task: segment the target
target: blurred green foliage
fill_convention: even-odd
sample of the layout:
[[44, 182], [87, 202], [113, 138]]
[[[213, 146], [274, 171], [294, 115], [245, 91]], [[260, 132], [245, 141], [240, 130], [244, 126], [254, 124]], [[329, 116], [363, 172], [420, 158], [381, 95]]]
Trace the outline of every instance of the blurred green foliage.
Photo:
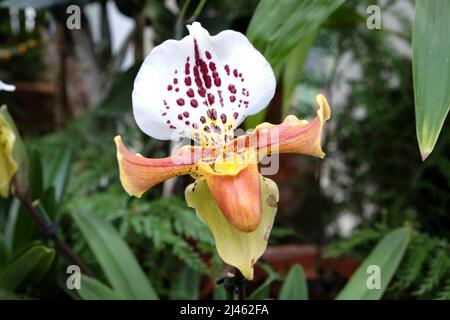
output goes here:
[[[334, 137], [332, 151], [327, 154], [340, 160], [330, 165], [330, 178], [340, 195], [330, 194], [334, 203], [333, 208], [340, 212], [351, 213], [358, 217], [360, 226], [350, 237], [333, 244], [330, 254], [365, 256], [386, 232], [407, 223], [416, 228], [405, 256], [387, 293], [388, 297], [403, 298], [448, 298], [448, 277], [450, 273], [448, 246], [450, 218], [448, 214], [450, 185], [449, 169], [450, 141], [447, 136], [442, 135], [436, 146], [434, 153], [423, 163], [417, 150], [415, 131], [414, 102], [411, 58], [394, 45], [395, 41], [410, 44], [411, 24], [402, 11], [394, 8], [393, 2], [388, 2], [385, 9], [398, 17], [403, 32], [397, 35], [389, 30], [374, 32], [364, 27], [353, 28], [330, 39], [335, 45], [335, 55], [339, 57], [350, 54], [353, 60], [359, 65], [361, 78], [347, 80], [351, 89], [346, 100], [335, 115], [336, 127], [329, 135]], [[342, 81], [344, 71], [336, 74], [336, 81]]]

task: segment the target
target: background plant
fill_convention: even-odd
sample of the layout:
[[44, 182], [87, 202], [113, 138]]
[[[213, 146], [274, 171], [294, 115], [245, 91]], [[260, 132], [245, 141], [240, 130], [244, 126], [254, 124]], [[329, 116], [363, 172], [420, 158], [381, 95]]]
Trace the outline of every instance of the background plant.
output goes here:
[[[366, 8], [374, 1], [290, 1], [287, 7], [281, 8], [283, 1], [176, 1], [179, 11], [172, 11], [160, 1], [113, 1], [119, 11], [134, 21], [135, 27], [118, 51], [112, 51], [107, 7], [112, 1], [79, 1], [82, 6], [98, 2], [101, 41], [95, 41], [88, 26], [77, 33], [65, 32], [63, 27], [66, 1], [33, 1], [37, 8], [36, 31], [13, 33], [9, 23], [9, 6], [22, 7], [29, 5], [27, 1], [0, 1], [0, 51], [10, 53], [10, 59], [0, 59], [0, 80], [18, 82], [18, 91], [13, 95], [0, 94], [0, 100], [7, 103], [25, 141], [30, 165], [29, 188], [30, 200], [52, 229], [45, 235], [16, 197], [0, 200], [0, 298], [69, 298], [80, 299], [173, 298], [225, 298], [224, 289], [213, 283], [226, 272], [214, 252], [211, 235], [180, 198], [189, 178], [177, 179], [173, 189], [160, 185], [146, 194], [143, 201], [133, 201], [119, 185], [113, 138], [119, 132], [129, 144], [147, 156], [158, 157], [168, 154], [169, 145], [142, 135], [134, 125], [130, 95], [135, 75], [144, 56], [144, 29], [150, 25], [154, 32], [152, 46], [170, 38], [182, 38], [184, 24], [196, 18], [212, 33], [229, 28], [244, 32], [273, 64], [277, 77], [277, 94], [267, 111], [247, 120], [247, 128], [264, 119], [276, 122], [289, 113], [309, 117], [313, 112], [313, 96], [322, 90], [331, 98], [333, 110], [332, 123], [326, 134], [326, 161], [281, 159], [282, 168], [275, 178], [283, 193], [271, 243], [279, 246], [313, 244], [319, 253], [318, 262], [329, 257], [351, 257], [364, 264], [374, 259], [381, 261], [387, 255], [376, 253], [385, 246], [399, 248], [384, 265], [391, 271], [383, 292], [385, 298], [450, 299], [449, 264], [449, 139], [442, 133], [426, 163], [421, 161], [416, 141], [414, 99], [419, 83], [413, 81], [413, 63], [411, 53], [421, 45], [425, 48], [431, 39], [421, 40], [416, 31], [413, 45], [413, 2], [405, 1], [400, 9], [394, 1], [379, 1], [383, 16], [394, 18], [398, 28], [391, 29], [387, 23], [379, 30], [368, 30], [365, 24]], [[317, 297], [324, 291], [326, 298], [377, 298], [358, 287], [360, 272], [349, 282], [333, 270], [322, 270], [314, 281], [293, 262], [289, 274], [281, 275], [277, 267], [264, 262], [259, 265], [261, 277], [248, 291], [250, 298], [304, 299]], [[56, 234], [69, 245], [85, 265], [89, 275], [83, 276], [81, 292], [69, 291], [65, 284], [68, 261], [58, 251], [51, 237]], [[57, 56], [66, 59], [55, 76], [48, 70], [47, 51], [56, 45]], [[126, 51], [134, 47], [135, 66], [121, 70]], [[75, 70], [82, 62], [89, 64], [85, 82], [80, 83]], [[341, 230], [342, 220], [349, 219], [358, 227], [349, 235]], [[25, 24], [24, 10], [18, 10], [20, 26]], [[436, 109], [427, 102], [426, 113]], [[23, 44], [27, 44], [25, 53], [17, 49]], [[112, 251], [111, 242], [121, 249]], [[449, 68], [433, 65], [443, 72]], [[448, 122], [444, 122], [443, 131], [448, 130]]]

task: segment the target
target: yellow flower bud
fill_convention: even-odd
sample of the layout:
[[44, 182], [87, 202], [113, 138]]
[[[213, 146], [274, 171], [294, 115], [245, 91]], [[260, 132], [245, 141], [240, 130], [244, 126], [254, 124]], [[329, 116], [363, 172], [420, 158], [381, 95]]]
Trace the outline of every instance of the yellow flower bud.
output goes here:
[[12, 179], [17, 171], [18, 167], [17, 163], [13, 156], [14, 142], [15, 144], [16, 136], [11, 127], [4, 116], [0, 113], [0, 196], [7, 197], [9, 193], [10, 185]]

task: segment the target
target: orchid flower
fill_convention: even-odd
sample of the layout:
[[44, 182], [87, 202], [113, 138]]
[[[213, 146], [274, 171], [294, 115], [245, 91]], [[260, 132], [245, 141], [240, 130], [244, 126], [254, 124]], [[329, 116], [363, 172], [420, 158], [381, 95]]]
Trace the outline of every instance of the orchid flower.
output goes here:
[[[13, 129], [10, 125], [8, 120], [7, 115], [6, 107], [1, 107], [0, 110], [0, 196], [4, 197], [8, 196], [11, 181], [17, 170], [18, 166], [13, 156], [14, 144], [16, 137]], [[0, 80], [0, 91], [15, 91], [15, 85], [10, 85], [5, 83]]]
[[14, 157], [14, 150], [16, 139], [16, 135], [10, 123], [9, 118], [6, 107], [2, 106], [0, 109], [0, 197], [8, 197], [11, 182], [18, 169], [18, 164]]
[[196, 181], [186, 188], [185, 195], [188, 205], [195, 208], [198, 217], [208, 226], [214, 237], [219, 255], [227, 263], [239, 269], [247, 279], [253, 279], [253, 267], [256, 261], [265, 251], [277, 208], [279, 196], [276, 184], [259, 173], [258, 164], [264, 157], [278, 153], [300, 153], [321, 158], [325, 155], [321, 148], [321, 136], [323, 125], [330, 115], [330, 109], [326, 99], [322, 94], [317, 97], [318, 108], [316, 117], [312, 121], [301, 120], [294, 116], [289, 116], [279, 125], [264, 123], [257, 126], [254, 131], [234, 138], [234, 132], [247, 116], [257, 113], [266, 107], [274, 95], [276, 82], [271, 66], [242, 33], [227, 30], [211, 37], [199, 22], [187, 26], [190, 34], [179, 41], [169, 40], [154, 48], [146, 59], [137, 75], [132, 96], [134, 116], [139, 128], [153, 138], [167, 140], [175, 134], [194, 140], [195, 145], [185, 146], [167, 158], [149, 159], [129, 151], [123, 144], [120, 135], [115, 138], [121, 183], [128, 194], [139, 197], [150, 188], [163, 181], [176, 176], [190, 174]]

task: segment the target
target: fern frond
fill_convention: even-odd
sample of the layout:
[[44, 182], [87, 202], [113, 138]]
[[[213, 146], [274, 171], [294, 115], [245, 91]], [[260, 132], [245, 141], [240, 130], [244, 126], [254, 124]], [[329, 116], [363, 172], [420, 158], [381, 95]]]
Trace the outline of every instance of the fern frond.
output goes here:
[[427, 273], [424, 279], [421, 283], [418, 290], [416, 290], [413, 294], [417, 296], [422, 296], [430, 292], [438, 286], [441, 280], [445, 274], [449, 272], [450, 260], [447, 252], [441, 249], [439, 249], [435, 255], [430, 259], [432, 259], [429, 264], [429, 268]]
[[[205, 225], [196, 217], [194, 212], [186, 207], [186, 205], [179, 199], [174, 198], [172, 199], [159, 199], [151, 202], [144, 205], [140, 204], [132, 215], [127, 216], [121, 228], [123, 234], [127, 234], [127, 231], [132, 231], [135, 235], [151, 240], [157, 252], [158, 251], [166, 250], [175, 257], [188, 265], [193, 269], [206, 274], [207, 269], [197, 250], [201, 252], [209, 252], [213, 247], [214, 243], [211, 235]], [[188, 242], [192, 239], [196, 244], [195, 250]], [[122, 229], [125, 225], [126, 229]]]
[[448, 278], [445, 283], [442, 290], [438, 292], [436, 298], [440, 300], [450, 300], [450, 278]]
[[430, 240], [427, 236], [420, 234], [416, 234], [411, 240], [410, 244], [408, 247], [406, 255], [406, 259], [404, 259], [396, 275], [396, 280], [392, 286], [392, 290], [397, 291], [409, 289], [419, 278], [426, 262], [426, 260], [429, 255], [435, 244], [434, 242]]
[[202, 261], [200, 256], [193, 250], [191, 246], [184, 242], [175, 242], [172, 248], [172, 252], [175, 256], [188, 265], [193, 269], [202, 273], [207, 273], [207, 269], [205, 265]]
[[336, 257], [349, 254], [356, 248], [369, 243], [378, 240], [383, 236], [383, 232], [376, 229], [362, 228], [353, 232], [350, 236], [339, 241], [331, 245], [326, 252], [326, 256], [332, 257]]

